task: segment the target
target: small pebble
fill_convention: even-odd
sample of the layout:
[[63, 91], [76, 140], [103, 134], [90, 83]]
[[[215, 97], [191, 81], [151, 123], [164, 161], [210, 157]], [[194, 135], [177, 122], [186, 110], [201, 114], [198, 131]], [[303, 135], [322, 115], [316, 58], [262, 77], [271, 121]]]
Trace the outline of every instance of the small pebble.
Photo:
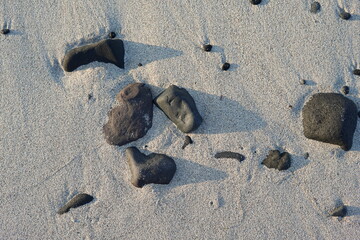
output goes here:
[[312, 13], [316, 13], [320, 10], [320, 6], [321, 7], [319, 2], [313, 2], [311, 5], [311, 7], [310, 12]]
[[144, 65], [141, 63], [138, 64], [139, 68], [140, 67]]
[[309, 153], [307, 152], [304, 154], [304, 158], [307, 159], [309, 158]]
[[222, 70], [226, 71], [227, 70], [230, 68], [230, 64], [228, 63], [224, 63], [222, 67]]
[[185, 149], [186, 146], [193, 143], [192, 139], [188, 136], [185, 136], [185, 140], [183, 145], [182, 148], [183, 149]]
[[340, 17], [341, 18], [345, 20], [347, 20], [351, 18], [351, 14], [347, 12], [343, 11], [341, 11], [339, 15]]
[[88, 100], [90, 100], [94, 97], [93, 96], [92, 94], [88, 94]]
[[342, 217], [346, 216], [347, 212], [347, 209], [345, 205], [340, 205], [342, 206], [337, 207], [328, 213], [332, 216], [337, 217]]
[[212, 45], [208, 44], [204, 45], [203, 46], [203, 50], [207, 52], [210, 52], [212, 49]]
[[359, 76], [360, 76], [360, 69], [355, 69], [354, 71], [353, 69], [353, 74]]
[[254, 5], [257, 5], [261, 3], [261, 0], [250, 0], [250, 3]]
[[306, 84], [306, 80], [302, 79], [301, 78], [300, 83], [301, 85], [305, 85]]
[[349, 87], [347, 86], [343, 86], [341, 90], [341, 92], [345, 95], [347, 95], [349, 92]]
[[294, 107], [291, 105], [287, 106], [292, 109]]
[[1, 32], [1, 33], [5, 35], [11, 32], [10, 31], [9, 29], [2, 29]]
[[109, 34], [109, 38], [115, 38], [116, 36], [115, 32], [110, 32]]
[[62, 207], [59, 209], [57, 213], [61, 215], [62, 214], [69, 212], [70, 209], [72, 208], [76, 208], [91, 202], [94, 198], [90, 195], [83, 193], [79, 194], [78, 194], [74, 197]]

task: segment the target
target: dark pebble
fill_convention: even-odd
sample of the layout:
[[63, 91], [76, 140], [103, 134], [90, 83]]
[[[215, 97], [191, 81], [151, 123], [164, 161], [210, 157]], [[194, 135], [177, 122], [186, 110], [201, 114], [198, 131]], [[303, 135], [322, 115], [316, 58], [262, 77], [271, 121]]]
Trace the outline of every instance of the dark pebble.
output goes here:
[[153, 183], [156, 184], [168, 184], [172, 179], [176, 171], [176, 164], [173, 159], [163, 154], [152, 153], [148, 155], [142, 153], [135, 147], [130, 147], [126, 149], [126, 154], [131, 173], [131, 183], [136, 187], [140, 188], [147, 184]]
[[250, 2], [251, 4], [256, 5], [260, 4], [262, 0], [250, 0]]
[[94, 97], [93, 96], [92, 94], [88, 94], [88, 100], [90, 100]]
[[306, 80], [302, 79], [301, 78], [300, 83], [301, 85], [305, 85], [306, 84]]
[[360, 69], [355, 69], [354, 71], [353, 69], [353, 74], [359, 76], [360, 76]]
[[108, 36], [110, 37], [108, 38], [115, 38], [116, 37], [116, 33], [114, 32], [110, 32]]
[[11, 32], [10, 31], [9, 29], [2, 29], [1, 32], [1, 33], [5, 35]]
[[329, 215], [336, 217], [345, 217], [347, 213], [347, 209], [345, 205], [342, 205], [337, 207], [328, 213], [331, 214]]
[[290, 154], [286, 152], [281, 153], [277, 150], [270, 150], [267, 156], [263, 161], [262, 164], [269, 168], [274, 168], [280, 170], [285, 170], [291, 167], [291, 161]]
[[219, 152], [215, 154], [215, 158], [231, 158], [236, 159], [240, 162], [244, 160], [245, 160], [245, 156], [241, 154], [229, 151], [225, 151], [223, 152]]
[[222, 67], [222, 70], [226, 71], [227, 70], [230, 68], [230, 64], [228, 63], [224, 63]]
[[341, 11], [339, 15], [340, 17], [341, 18], [345, 20], [347, 20], [351, 18], [351, 14], [347, 12], [343, 11]]
[[186, 146], [193, 143], [192, 139], [188, 136], [185, 136], [184, 145], [183, 143], [182, 149], [185, 149]]
[[316, 13], [320, 10], [320, 6], [321, 7], [319, 2], [313, 2], [311, 5], [311, 7], [310, 12], [312, 13]]
[[357, 115], [358, 111], [354, 102], [341, 94], [335, 93], [317, 93], [312, 96], [302, 109], [303, 123], [303, 129], [305, 137], [311, 139], [322, 142], [338, 145], [344, 150], [347, 151], [351, 149], [353, 141], [353, 137], [357, 123]]
[[112, 63], [120, 68], [124, 68], [124, 59], [125, 51], [123, 41], [119, 39], [106, 39], [93, 44], [91, 44], [75, 48], [67, 52], [62, 62], [62, 65], [65, 71], [70, 72], [74, 71], [77, 68], [83, 65], [85, 65], [95, 61], [107, 63]]
[[304, 158], [307, 159], [309, 158], [309, 153], [307, 152], [304, 154]]
[[203, 50], [207, 52], [210, 52], [212, 49], [212, 45], [208, 44], [204, 45], [203, 46]]
[[347, 86], [343, 86], [341, 90], [341, 92], [345, 95], [349, 94], [349, 87]]
[[61, 215], [62, 214], [66, 213], [72, 208], [76, 208], [86, 204], [92, 201], [94, 198], [90, 195], [83, 193], [79, 194], [78, 194], [74, 197], [62, 207], [59, 209], [57, 213]]
[[140, 67], [144, 65], [141, 63], [138, 64], [139, 68]]

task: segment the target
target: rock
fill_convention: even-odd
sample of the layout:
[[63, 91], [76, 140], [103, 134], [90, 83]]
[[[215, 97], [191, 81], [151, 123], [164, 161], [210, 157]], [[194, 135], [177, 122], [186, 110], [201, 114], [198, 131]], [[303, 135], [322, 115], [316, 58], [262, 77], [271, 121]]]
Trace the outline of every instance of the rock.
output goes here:
[[348, 94], [350, 89], [349, 88], [348, 86], [343, 86], [341, 90], [341, 92], [345, 95], [347, 95]]
[[182, 148], [183, 149], [185, 149], [186, 146], [193, 143], [192, 139], [188, 136], [185, 136], [185, 140], [183, 145]]
[[313, 95], [309, 101], [305, 105], [302, 110], [304, 134], [306, 138], [312, 139], [317, 141], [339, 145], [344, 151], [350, 150], [352, 145], [354, 132], [357, 124], [357, 108], [354, 102], [340, 94], [334, 93], [318, 93]]
[[224, 63], [222, 67], [222, 70], [226, 71], [230, 68], [230, 64], [228, 63]]
[[250, 3], [254, 5], [257, 5], [261, 3], [261, 0], [250, 0]]
[[308, 159], [309, 157], [309, 153], [307, 152], [305, 153], [303, 154], [305, 155], [303, 155], [305, 159]]
[[91, 44], [75, 48], [67, 52], [62, 62], [62, 65], [65, 71], [70, 72], [74, 71], [77, 68], [83, 65], [85, 65], [95, 61], [114, 64], [120, 68], [124, 68], [124, 55], [125, 53], [123, 41], [119, 39], [106, 39], [93, 44]]
[[240, 162], [244, 160], [245, 160], [245, 156], [239, 153], [237, 153], [229, 151], [225, 151], [223, 152], [219, 152], [215, 154], [215, 158], [219, 159], [220, 158], [231, 158], [236, 159]]
[[116, 33], [114, 32], [110, 32], [108, 36], [110, 37], [108, 38], [115, 38], [116, 37]]
[[359, 76], [360, 76], [360, 69], [355, 69], [354, 71], [353, 69], [353, 74]]
[[269, 168], [274, 168], [280, 170], [285, 170], [291, 167], [291, 161], [290, 154], [286, 152], [281, 153], [277, 150], [270, 150], [268, 155], [267, 156], [263, 161], [262, 164]]
[[339, 15], [340, 17], [341, 18], [345, 20], [347, 20], [351, 18], [351, 14], [347, 12], [346, 12], [343, 10], [342, 10]]
[[315, 1], [316, 2], [312, 2], [311, 5], [310, 12], [315, 14], [316, 13], [320, 10], [320, 7], [321, 9], [320, 3]]
[[153, 110], [152, 95], [150, 89], [142, 83], [135, 83], [126, 86], [116, 97], [119, 103], [119, 106], [115, 107], [108, 113], [109, 121], [104, 125], [103, 130], [107, 142], [112, 145], [116, 145], [120, 146], [136, 140], [144, 136], [151, 127], [152, 126]]
[[154, 102], [165, 114], [182, 132], [187, 133], [191, 132], [195, 130], [199, 127], [203, 120], [198, 111], [196, 107], [195, 103], [193, 99], [186, 89], [172, 85], [169, 87], [158, 96], [154, 100]]
[[176, 171], [176, 165], [173, 159], [163, 154], [152, 153], [148, 155], [143, 154], [135, 147], [130, 147], [126, 149], [126, 154], [131, 173], [131, 183], [136, 187], [140, 188], [147, 184], [153, 183], [156, 184], [169, 184], [173, 177]]
[[300, 83], [301, 85], [305, 85], [306, 84], [306, 80], [302, 79], [301, 78]]
[[343, 205], [336, 207], [336, 208], [329, 212], [330, 216], [339, 217], [345, 217], [347, 213], [347, 209], [345, 205]]
[[1, 30], [1, 34], [7, 35], [6, 34], [10, 33], [10, 30], [8, 29], [3, 29]]
[[76, 208], [86, 204], [92, 201], [94, 198], [90, 195], [83, 193], [79, 194], [78, 194], [74, 197], [62, 207], [59, 209], [57, 213], [61, 215], [62, 214], [66, 213], [72, 208]]
[[212, 45], [208, 44], [202, 46], [204, 51], [209, 52], [212, 50]]

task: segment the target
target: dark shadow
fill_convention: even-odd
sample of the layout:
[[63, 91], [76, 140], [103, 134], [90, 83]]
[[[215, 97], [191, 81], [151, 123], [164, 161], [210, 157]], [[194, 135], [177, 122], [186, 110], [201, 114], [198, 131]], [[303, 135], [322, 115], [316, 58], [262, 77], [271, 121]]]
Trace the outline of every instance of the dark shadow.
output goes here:
[[358, 14], [352, 14], [350, 19], [348, 20], [351, 21], [359, 21], [360, 19], [360, 15]]
[[311, 80], [309, 80], [303, 79], [307, 82], [303, 85], [306, 86], [316, 86], [317, 84], [317, 83]]
[[310, 162], [309, 158], [311, 158], [311, 156], [307, 159], [302, 155], [295, 155], [291, 154], [291, 167], [288, 169], [292, 172], [295, 172], [307, 166]]
[[238, 67], [239, 69], [239, 65], [238, 64], [234, 64], [230, 63], [230, 67], [227, 71], [233, 72], [237, 70]]
[[10, 29], [9, 28], [10, 32], [4, 36], [12, 36], [19, 35], [23, 35], [23, 33], [17, 30]]
[[215, 53], [219, 53], [221, 57], [221, 62], [222, 64], [226, 62], [226, 60], [225, 51], [223, 47], [218, 46], [214, 45], [212, 48], [211, 52]]
[[346, 206], [347, 208], [347, 216], [359, 216], [360, 214], [360, 207], [354, 206]]
[[262, 0], [262, 2], [258, 5], [266, 5], [271, 1], [269, 0]]

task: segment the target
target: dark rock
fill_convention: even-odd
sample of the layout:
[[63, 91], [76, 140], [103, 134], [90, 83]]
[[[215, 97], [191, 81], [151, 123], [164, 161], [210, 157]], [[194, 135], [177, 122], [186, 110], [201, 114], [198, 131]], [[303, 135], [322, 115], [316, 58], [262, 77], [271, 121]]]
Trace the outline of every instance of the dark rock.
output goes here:
[[309, 153], [307, 152], [304, 154], [304, 158], [307, 159], [309, 158]]
[[304, 134], [307, 138], [319, 141], [338, 145], [346, 151], [350, 149], [352, 145], [354, 132], [357, 124], [357, 108], [354, 102], [340, 94], [334, 93], [318, 93], [313, 95], [309, 101], [305, 105], [302, 110]]
[[3, 29], [1, 30], [1, 34], [7, 35], [6, 34], [10, 33], [10, 30], [8, 29]]
[[311, 3], [311, 5], [310, 12], [313, 13], [317, 13], [320, 9], [321, 8], [320, 3], [315, 1], [316, 2]]
[[231, 158], [236, 159], [240, 162], [244, 160], [245, 160], [245, 156], [239, 153], [237, 153], [229, 151], [225, 151], [223, 152], [219, 152], [215, 154], [215, 158]]
[[261, 3], [261, 0], [250, 0], [250, 3], [254, 5], [257, 5]]
[[203, 50], [207, 52], [210, 52], [212, 49], [212, 45], [208, 44], [204, 45], [203, 46]]
[[83, 193], [79, 194], [78, 194], [74, 197], [62, 207], [59, 209], [57, 213], [61, 215], [62, 214], [66, 213], [72, 208], [76, 208], [86, 204], [92, 201], [94, 198], [90, 195]]
[[165, 114], [182, 132], [187, 133], [195, 130], [199, 127], [203, 120], [198, 111], [195, 103], [193, 99], [186, 89], [172, 85], [169, 87], [158, 96], [154, 100], [156, 106], [160, 108]]
[[359, 76], [360, 76], [360, 69], [355, 69], [354, 71], [353, 69], [353, 74]]
[[120, 146], [136, 140], [144, 136], [151, 127], [152, 126], [153, 110], [152, 95], [150, 89], [142, 83], [135, 83], [127, 86], [122, 90], [119, 93], [116, 97], [120, 105], [111, 110], [108, 115], [109, 121], [104, 125], [103, 129], [106, 140], [109, 144]]
[[301, 78], [300, 83], [301, 85], [305, 85], [306, 84], [306, 80], [302, 79]]
[[347, 213], [347, 209], [345, 205], [343, 205], [336, 207], [336, 208], [329, 212], [330, 216], [339, 217], [345, 217]]
[[138, 64], [139, 68], [140, 67], [144, 65], [141, 63]]
[[185, 140], [183, 145], [182, 148], [183, 149], [185, 149], [186, 146], [193, 143], [192, 139], [188, 136], [185, 136]]
[[176, 171], [176, 165], [173, 159], [163, 154], [152, 153], [148, 155], [143, 154], [135, 147], [131, 147], [126, 149], [126, 153], [132, 177], [131, 178], [131, 183], [136, 187], [140, 188], [147, 184], [153, 183], [156, 184], [168, 184], [172, 179]]
[[345, 95], [349, 94], [349, 90], [350, 90], [348, 86], [343, 86], [341, 90], [341, 92]]
[[286, 152], [281, 153], [277, 150], [270, 150], [268, 155], [267, 156], [263, 161], [263, 162], [261, 163], [269, 168], [274, 168], [280, 170], [285, 170], [291, 167], [291, 161], [290, 154]]
[[91, 44], [75, 48], [67, 52], [62, 62], [63, 67], [65, 71], [70, 72], [83, 65], [85, 65], [95, 61], [114, 64], [120, 68], [124, 68], [124, 57], [125, 51], [123, 41], [119, 39], [106, 39], [93, 44]]
[[222, 67], [222, 70], [226, 71], [230, 68], [230, 64], [228, 63], [224, 63]]
[[339, 15], [340, 17], [341, 18], [345, 20], [347, 20], [351, 18], [351, 14], [347, 12], [343, 11], [341, 11]]
[[115, 38], [116, 37], [116, 33], [114, 32], [110, 32], [108, 36], [110, 37], [108, 38]]

